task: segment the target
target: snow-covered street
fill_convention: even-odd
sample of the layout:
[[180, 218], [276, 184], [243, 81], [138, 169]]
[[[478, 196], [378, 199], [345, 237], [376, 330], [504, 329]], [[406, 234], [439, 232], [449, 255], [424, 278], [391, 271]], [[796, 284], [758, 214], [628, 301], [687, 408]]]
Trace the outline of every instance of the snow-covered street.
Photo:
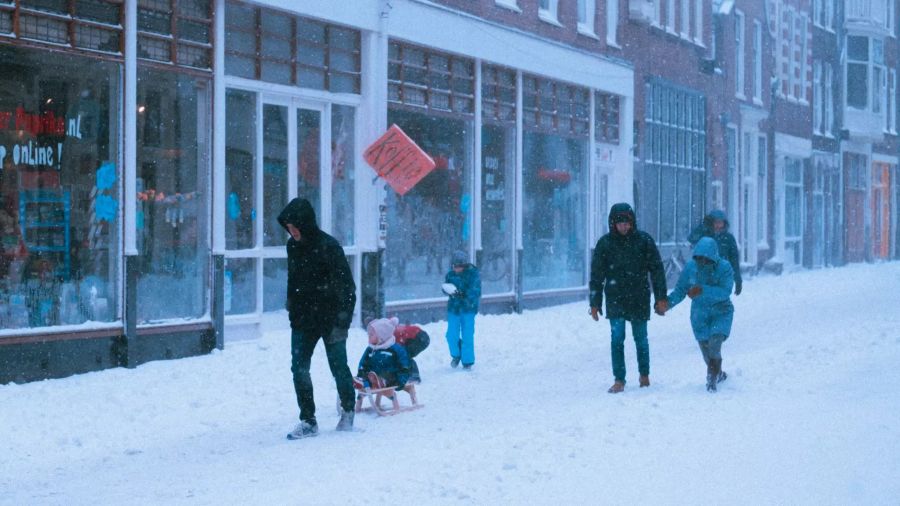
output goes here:
[[[476, 321], [476, 365], [472, 372], [451, 369], [443, 336], [445, 321], [424, 326], [433, 342], [418, 359], [424, 381], [418, 390], [425, 409], [386, 419], [360, 413], [353, 433], [336, 433], [335, 390], [321, 346], [314, 356], [313, 373], [321, 434], [317, 438], [289, 442], [284, 436], [298, 420], [289, 367], [289, 332], [285, 314], [278, 315], [281, 325], [256, 341], [234, 342], [210, 356], [146, 364], [136, 369], [115, 369], [58, 380], [0, 387], [0, 504], [316, 504], [408, 503], [413, 504], [898, 504], [900, 499], [900, 312], [898, 308], [899, 262], [751, 278], [738, 298], [733, 332], [722, 351], [729, 378], [714, 395], [704, 389], [705, 368], [689, 327], [687, 302], [649, 323], [652, 387], [638, 390], [633, 341], [625, 343], [629, 382], [623, 395], [605, 393], [612, 381], [608, 321], [592, 322], [585, 302], [513, 315], [479, 316]], [[348, 349], [352, 371], [365, 345], [364, 330], [352, 329]]]

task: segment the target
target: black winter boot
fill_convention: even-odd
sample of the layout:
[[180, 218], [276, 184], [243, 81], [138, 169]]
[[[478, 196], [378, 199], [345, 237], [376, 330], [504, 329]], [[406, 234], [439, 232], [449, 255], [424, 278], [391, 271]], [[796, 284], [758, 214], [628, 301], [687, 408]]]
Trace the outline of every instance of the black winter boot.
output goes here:
[[717, 391], [718, 372], [716, 367], [717, 363], [717, 359], [710, 359], [707, 370], [707, 383], [706, 385], [707, 391], [713, 393]]

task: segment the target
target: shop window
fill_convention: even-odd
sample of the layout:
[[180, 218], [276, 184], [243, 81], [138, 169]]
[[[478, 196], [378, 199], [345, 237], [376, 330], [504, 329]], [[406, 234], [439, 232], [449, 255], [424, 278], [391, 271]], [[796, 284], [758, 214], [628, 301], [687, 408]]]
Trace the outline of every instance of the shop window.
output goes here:
[[485, 64], [482, 69], [482, 110], [484, 123], [482, 129], [481, 190], [482, 209], [481, 214], [481, 236], [482, 250], [479, 266], [482, 270], [483, 293], [499, 293], [510, 292], [513, 288], [513, 233], [516, 156], [516, 131], [515, 127], [516, 79], [515, 71]]
[[256, 151], [256, 94], [239, 90], [229, 89], [226, 93], [226, 182], [226, 209], [225, 224], [226, 247], [230, 250], [251, 249], [255, 247], [257, 206], [255, 193], [256, 183], [255, 155]]
[[868, 104], [869, 39], [867, 37], [851, 36], [847, 36], [847, 54], [846, 97], [847, 105], [859, 109], [866, 109]]
[[137, 205], [136, 216], [139, 275], [137, 312], [138, 322], [146, 324], [162, 320], [199, 318], [206, 314], [209, 283], [208, 229], [209, 201], [209, 80], [141, 67], [138, 73], [137, 166]]
[[[247, 314], [256, 312], [257, 302], [257, 272], [256, 265], [259, 259], [253, 258], [226, 258], [224, 270], [224, 285], [223, 289], [224, 309], [226, 315]], [[286, 282], [282, 287], [283, 295]]]
[[402, 196], [386, 186], [386, 205], [385, 294], [387, 301], [440, 297], [439, 286], [450, 267], [449, 260], [454, 249], [468, 251], [471, 239], [471, 184], [474, 140], [472, 121], [459, 116], [429, 115], [394, 107], [388, 109], [388, 123], [397, 125], [436, 161], [436, 168]]
[[239, 2], [229, 1], [226, 6], [225, 70], [229, 75], [340, 93], [360, 93], [361, 77], [361, 41], [359, 31], [288, 14], [275, 10], [253, 6]]
[[73, 55], [61, 58], [58, 53], [0, 46], [0, 106], [0, 330], [116, 321], [119, 317], [119, 195], [121, 171], [118, 165], [118, 126], [120, 65]]
[[[286, 239], [286, 232], [276, 218], [288, 203], [288, 107], [283, 105], [263, 104], [262, 141], [263, 145], [262, 188], [264, 197], [261, 203], [262, 210], [263, 246], [283, 247]], [[300, 196], [308, 198], [313, 202], [314, 209], [318, 209], [318, 201], [301, 192]], [[318, 128], [315, 135], [318, 136]]]
[[587, 158], [588, 144], [587, 139], [570, 137], [533, 131], [526, 131], [523, 140], [523, 288], [528, 291], [584, 286], [586, 267]]
[[123, 3], [115, 0], [21, 0], [17, 2], [6, 0], [0, 2], [0, 36], [6, 35], [29, 40], [50, 43], [56, 46], [62, 45], [73, 48], [121, 55], [123, 51], [122, 46], [122, 27]]
[[616, 95], [599, 92], [595, 92], [595, 141], [614, 144], [619, 144], [620, 97]]
[[210, 0], [138, 0], [138, 56], [143, 59], [175, 64], [182, 66], [200, 69], [211, 69], [212, 36], [211, 7]]
[[392, 41], [389, 45], [388, 84], [388, 102], [434, 111], [449, 112], [470, 115], [474, 113], [474, 61]]
[[342, 245], [350, 246], [355, 243], [354, 223], [355, 209], [355, 158], [354, 154], [355, 144], [355, 108], [341, 105], [332, 105], [331, 127], [332, 203], [332, 234]]

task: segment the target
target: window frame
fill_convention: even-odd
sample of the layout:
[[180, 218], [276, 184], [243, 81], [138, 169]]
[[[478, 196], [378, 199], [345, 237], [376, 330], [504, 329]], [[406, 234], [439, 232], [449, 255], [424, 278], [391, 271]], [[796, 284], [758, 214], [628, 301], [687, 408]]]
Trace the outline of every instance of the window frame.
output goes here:
[[[561, 27], [563, 25], [559, 22], [558, 15], [558, 0], [539, 0], [538, 5], [538, 18], [542, 21]], [[547, 6], [545, 8], [542, 4], [546, 1]]]
[[746, 98], [745, 91], [745, 56], [746, 46], [745, 41], [746, 29], [745, 17], [742, 11], [735, 9], [734, 26], [734, 40], [735, 44], [734, 65], [735, 70], [734, 74], [735, 92], [735, 96], [742, 100]]

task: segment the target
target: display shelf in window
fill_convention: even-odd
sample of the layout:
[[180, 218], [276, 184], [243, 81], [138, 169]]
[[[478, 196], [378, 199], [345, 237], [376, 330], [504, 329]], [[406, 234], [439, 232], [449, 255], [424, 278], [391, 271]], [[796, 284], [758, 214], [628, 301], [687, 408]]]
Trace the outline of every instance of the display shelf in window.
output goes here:
[[19, 199], [19, 218], [22, 237], [29, 252], [41, 254], [54, 263], [56, 275], [63, 278], [68, 278], [71, 267], [71, 252], [70, 222], [71, 200], [69, 191], [41, 191], [21, 191]]

